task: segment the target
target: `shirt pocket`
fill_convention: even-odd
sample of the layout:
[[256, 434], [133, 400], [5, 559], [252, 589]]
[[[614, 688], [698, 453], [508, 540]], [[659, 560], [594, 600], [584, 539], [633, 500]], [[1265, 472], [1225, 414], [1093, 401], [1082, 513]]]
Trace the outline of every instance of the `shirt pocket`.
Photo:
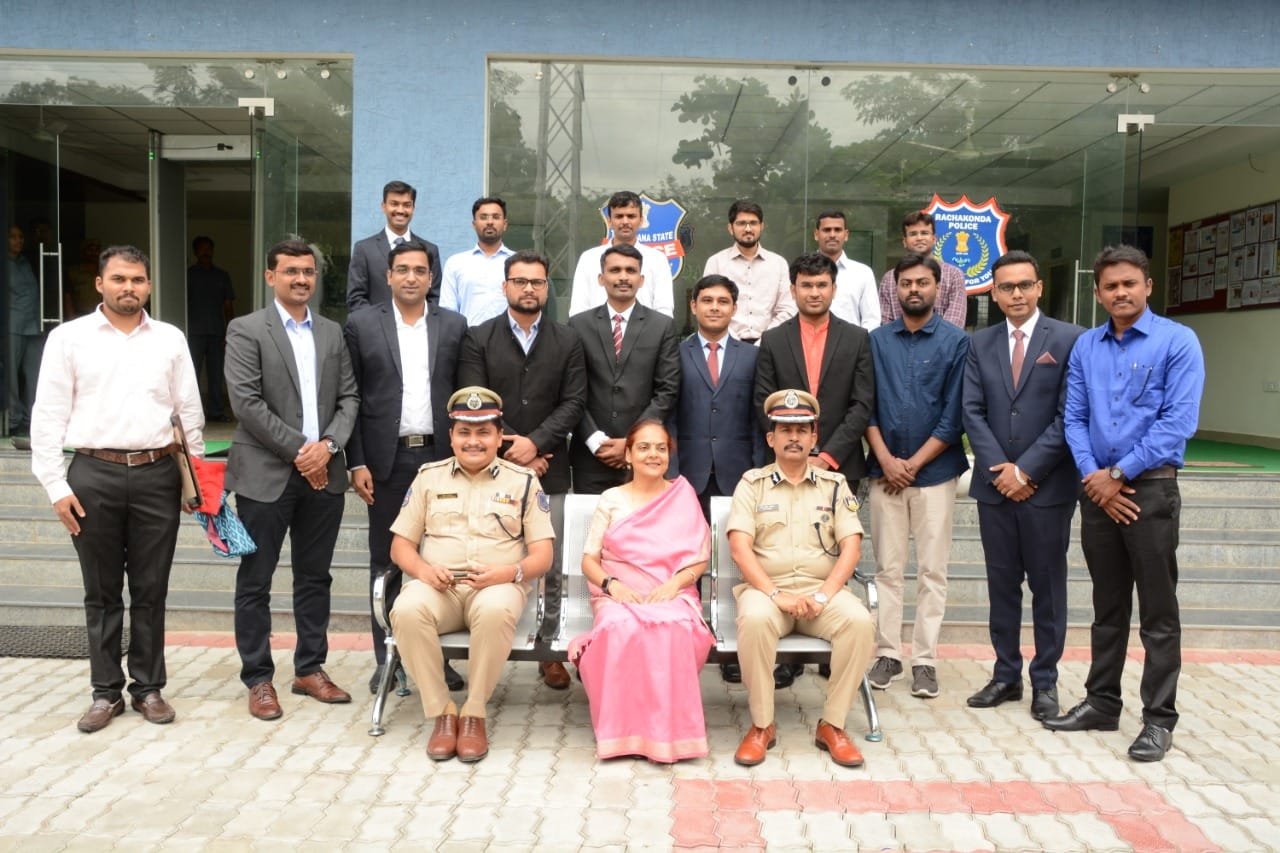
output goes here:
[[1131, 370], [1131, 375], [1129, 381], [1130, 401], [1135, 404], [1142, 403], [1150, 403], [1162, 400], [1164, 394], [1166, 379], [1166, 372], [1164, 364], [1146, 364], [1139, 361]]
[[484, 506], [483, 515], [479, 525], [481, 531], [488, 538], [498, 541], [521, 539], [522, 534], [522, 523], [518, 506], [494, 500], [488, 500]]
[[467, 523], [464, 502], [456, 496], [444, 498], [440, 498], [432, 496], [429, 501], [427, 514], [429, 521], [427, 528], [428, 534], [432, 532], [461, 535], [466, 533]]

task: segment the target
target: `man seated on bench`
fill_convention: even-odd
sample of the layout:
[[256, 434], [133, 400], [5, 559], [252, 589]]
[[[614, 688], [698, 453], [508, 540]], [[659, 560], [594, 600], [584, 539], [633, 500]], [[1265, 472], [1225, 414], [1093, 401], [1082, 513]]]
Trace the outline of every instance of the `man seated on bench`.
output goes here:
[[821, 408], [815, 397], [801, 390], [776, 390], [763, 405], [771, 426], [766, 438], [776, 457], [775, 463], [746, 472], [736, 488], [727, 525], [731, 554], [745, 582], [736, 586], [738, 654], [753, 724], [734, 756], [738, 765], [751, 766], [761, 763], [777, 738], [774, 716], [774, 669], [779, 638], [795, 631], [831, 642], [831, 669], [826, 702], [816, 730], [815, 744], [843, 766], [860, 766], [864, 759], [842, 727], [874, 652], [875, 623], [861, 601], [846, 587], [860, 558], [862, 531], [857, 515], [858, 504], [842, 474], [810, 467], [809, 457], [818, 439], [815, 425]]
[[[488, 389], [475, 386], [457, 390], [448, 401], [452, 458], [423, 465], [407, 493], [400, 513], [392, 527], [391, 558], [407, 577], [390, 615], [394, 636], [407, 670], [418, 685], [426, 718], [435, 720], [426, 753], [433, 760], [479, 761], [488, 753], [484, 711], [511, 650], [515, 629], [533, 582], [551, 566], [554, 535], [549, 512], [551, 504], [531, 470], [496, 457], [502, 440], [500, 396]], [[439, 635], [465, 629], [471, 631], [468, 664], [470, 690], [460, 716], [445, 684]]]

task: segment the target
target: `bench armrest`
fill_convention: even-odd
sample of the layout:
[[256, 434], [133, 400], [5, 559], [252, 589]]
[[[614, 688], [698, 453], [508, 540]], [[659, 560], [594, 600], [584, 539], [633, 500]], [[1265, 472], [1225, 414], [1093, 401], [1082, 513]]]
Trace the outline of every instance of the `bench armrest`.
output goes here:
[[389, 583], [401, 574], [401, 570], [394, 564], [390, 564], [387, 569], [377, 575], [373, 582], [372, 591], [373, 604], [372, 608], [374, 616], [381, 628], [390, 636], [391, 628], [386, 602], [386, 591]]

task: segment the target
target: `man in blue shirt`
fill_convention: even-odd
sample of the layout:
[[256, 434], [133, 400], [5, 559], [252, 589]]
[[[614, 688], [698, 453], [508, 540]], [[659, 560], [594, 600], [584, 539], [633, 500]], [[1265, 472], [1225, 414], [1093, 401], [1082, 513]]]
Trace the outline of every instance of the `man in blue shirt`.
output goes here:
[[1084, 483], [1081, 511], [1082, 547], [1093, 583], [1092, 663], [1086, 682], [1086, 699], [1062, 716], [1044, 720], [1045, 727], [1056, 731], [1117, 730], [1122, 704], [1120, 690], [1129, 634], [1134, 586], [1139, 599], [1140, 635], [1146, 654], [1140, 689], [1145, 726], [1128, 751], [1134, 761], [1161, 761], [1169, 747], [1178, 717], [1174, 704], [1181, 661], [1176, 552], [1181, 501], [1175, 473], [1184, 465], [1185, 441], [1195, 433], [1205, 374], [1202, 351], [1193, 330], [1151, 312], [1146, 304], [1152, 289], [1146, 254], [1130, 246], [1104, 248], [1094, 263], [1095, 296], [1111, 320], [1079, 337], [1070, 357], [1064, 422], [1065, 436]]
[[946, 602], [947, 564], [952, 538], [952, 519], [958, 476], [969, 467], [961, 442], [963, 376], [969, 341], [964, 331], [935, 312], [942, 273], [939, 263], [931, 257], [907, 253], [893, 271], [902, 316], [870, 332], [875, 381], [875, 407], [865, 435], [872, 452], [868, 460], [870, 483], [871, 529], [880, 598], [876, 661], [867, 676], [872, 686], [883, 690], [903, 674], [901, 647], [904, 577], [909, 554], [909, 538], [915, 539], [918, 582], [912, 645], [912, 695], [924, 698], [937, 697], [936, 648]]
[[445, 263], [440, 293], [440, 306], [464, 315], [469, 327], [475, 327], [494, 317], [505, 314], [508, 309], [508, 299], [504, 289], [506, 260], [515, 252], [504, 244], [503, 237], [508, 226], [506, 202], [499, 197], [481, 197], [472, 204], [473, 224], [478, 243], [469, 250], [451, 255]]

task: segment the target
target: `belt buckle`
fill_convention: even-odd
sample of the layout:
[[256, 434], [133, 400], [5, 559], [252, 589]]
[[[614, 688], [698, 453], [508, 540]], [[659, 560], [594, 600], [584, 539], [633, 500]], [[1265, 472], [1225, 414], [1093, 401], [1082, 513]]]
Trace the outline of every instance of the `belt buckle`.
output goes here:
[[425, 446], [425, 437], [421, 435], [411, 435], [405, 437], [405, 446], [409, 448], [417, 448]]
[[[125, 463], [127, 467], [136, 467], [142, 465], [149, 464], [154, 461], [154, 452], [150, 450], [144, 450], [142, 451], [129, 451], [125, 453]], [[144, 457], [143, 461], [134, 462], [134, 456], [140, 457]]]

